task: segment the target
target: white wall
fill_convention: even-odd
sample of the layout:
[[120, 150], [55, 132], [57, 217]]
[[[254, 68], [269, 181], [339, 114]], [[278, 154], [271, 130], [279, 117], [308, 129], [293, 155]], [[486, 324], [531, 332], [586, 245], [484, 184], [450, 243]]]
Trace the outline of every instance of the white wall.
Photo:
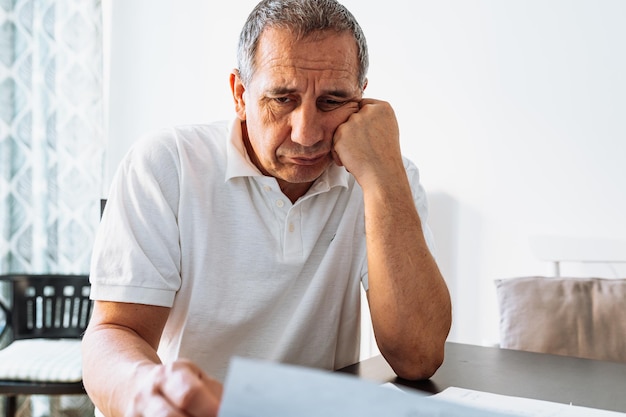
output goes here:
[[[401, 127], [403, 151], [419, 165], [431, 200], [431, 224], [438, 242], [438, 259], [452, 292], [455, 322], [450, 340], [472, 343], [496, 343], [498, 338], [498, 319], [493, 282], [495, 278], [551, 273], [550, 264], [538, 260], [530, 250], [529, 238], [534, 235], [556, 235], [626, 239], [626, 76], [626, 24], [626, 2], [619, 0], [404, 0], [385, 0], [344, 0], [363, 26], [370, 45], [371, 63], [367, 96], [388, 100], [395, 106]], [[228, 86], [228, 74], [233, 65], [238, 32], [255, 0], [225, 1], [220, 6], [205, 0], [104, 0], [111, 7], [109, 137], [109, 174], [133, 140], [148, 129], [176, 124], [230, 118], [232, 106]], [[563, 273], [603, 275], [608, 272], [600, 267], [588, 269], [564, 266]]]

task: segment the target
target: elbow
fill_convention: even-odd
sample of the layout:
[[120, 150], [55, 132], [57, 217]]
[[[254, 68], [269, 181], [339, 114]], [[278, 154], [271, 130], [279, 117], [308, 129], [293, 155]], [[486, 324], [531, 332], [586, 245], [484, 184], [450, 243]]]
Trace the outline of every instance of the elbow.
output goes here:
[[397, 376], [403, 379], [412, 380], [423, 380], [431, 378], [439, 368], [443, 362], [443, 354], [441, 358], [435, 357], [425, 359], [414, 362], [410, 362], [402, 363], [394, 367], [392, 367]]
[[443, 363], [445, 354], [444, 351], [444, 342], [438, 346], [432, 346], [428, 348], [414, 348], [409, 351], [398, 351], [395, 349], [387, 349], [385, 352], [381, 347], [381, 353], [398, 377], [407, 380], [423, 380], [431, 378]]

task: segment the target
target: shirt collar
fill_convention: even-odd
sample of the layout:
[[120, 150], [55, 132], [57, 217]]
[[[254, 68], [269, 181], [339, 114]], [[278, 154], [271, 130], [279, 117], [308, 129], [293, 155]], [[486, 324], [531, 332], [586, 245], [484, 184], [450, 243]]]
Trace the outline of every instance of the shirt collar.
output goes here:
[[[250, 159], [243, 142], [242, 128], [240, 119], [236, 118], [231, 125], [229, 133], [229, 138], [227, 142], [227, 158], [225, 178], [225, 182], [238, 177], [263, 177], [263, 175]], [[336, 186], [341, 186], [347, 189], [350, 174], [342, 167], [332, 163], [316, 181], [309, 191], [317, 193], [327, 191]]]
[[245, 177], [264, 176], [253, 163], [250, 159], [243, 142], [241, 123], [240, 119], [236, 118], [231, 124], [229, 132], [229, 138], [227, 142], [227, 158], [225, 178], [225, 182], [233, 178], [240, 177]]

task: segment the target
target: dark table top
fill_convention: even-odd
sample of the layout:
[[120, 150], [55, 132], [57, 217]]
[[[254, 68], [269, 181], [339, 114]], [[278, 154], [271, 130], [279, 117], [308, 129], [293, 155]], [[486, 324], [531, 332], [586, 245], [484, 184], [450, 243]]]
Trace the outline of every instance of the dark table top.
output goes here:
[[423, 381], [409, 381], [398, 378], [381, 355], [371, 358], [345, 368], [339, 371], [357, 375], [365, 379], [381, 382], [392, 382], [396, 384], [431, 393], [438, 393], [451, 386], [505, 395], [543, 400], [579, 406], [626, 412], [626, 363], [604, 362], [556, 355], [552, 355], [447, 342], [444, 363], [431, 379]]

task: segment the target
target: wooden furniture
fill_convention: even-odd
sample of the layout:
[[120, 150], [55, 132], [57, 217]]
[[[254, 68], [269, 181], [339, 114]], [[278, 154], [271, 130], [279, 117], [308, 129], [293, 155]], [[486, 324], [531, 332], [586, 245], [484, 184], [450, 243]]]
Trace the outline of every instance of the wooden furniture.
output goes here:
[[611, 278], [619, 278], [623, 276], [616, 267], [626, 265], [626, 240], [607, 239], [599, 238], [579, 238], [560, 236], [551, 236], [539, 235], [530, 237], [529, 242], [532, 253], [539, 259], [553, 264], [553, 277], [560, 277], [562, 274], [561, 268], [564, 263], [581, 264], [600, 264], [607, 268], [611, 273]]
[[446, 356], [443, 364], [431, 379], [422, 381], [409, 381], [398, 378], [382, 356], [376, 356], [345, 368], [338, 371], [356, 375], [362, 378], [379, 382], [390, 382], [406, 387], [429, 393], [438, 393], [449, 387], [457, 387], [493, 393], [581, 406], [622, 412], [626, 412], [626, 395], [624, 395], [624, 385], [626, 381], [626, 364], [539, 353], [462, 344], [447, 342], [446, 347]]

